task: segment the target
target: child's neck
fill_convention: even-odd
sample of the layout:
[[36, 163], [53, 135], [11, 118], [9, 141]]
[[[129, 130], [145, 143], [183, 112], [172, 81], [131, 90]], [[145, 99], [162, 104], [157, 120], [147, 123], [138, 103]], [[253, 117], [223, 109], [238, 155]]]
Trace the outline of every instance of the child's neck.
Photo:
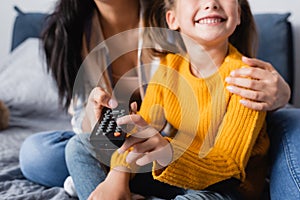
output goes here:
[[187, 51], [190, 57], [191, 62], [192, 64], [191, 71], [196, 77], [203, 78], [208, 77], [215, 73], [224, 61], [224, 59], [228, 53], [228, 42], [223, 42], [225, 43], [215, 45], [213, 46], [206, 46], [200, 45], [189, 48], [190, 45], [187, 45]]

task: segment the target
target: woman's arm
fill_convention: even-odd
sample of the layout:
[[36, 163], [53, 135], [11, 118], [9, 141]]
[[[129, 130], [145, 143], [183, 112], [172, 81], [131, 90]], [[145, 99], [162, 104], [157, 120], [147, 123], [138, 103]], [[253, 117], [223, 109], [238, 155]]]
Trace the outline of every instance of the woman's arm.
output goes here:
[[270, 111], [280, 108], [287, 104], [290, 98], [291, 93], [289, 85], [285, 81], [281, 76], [274, 68], [270, 63], [262, 61], [258, 59], [243, 57], [243, 62], [253, 68], [243, 68], [232, 71], [230, 77], [226, 78], [226, 82], [231, 85], [227, 89], [232, 93], [239, 95], [243, 98], [240, 103], [249, 108], [257, 110]]

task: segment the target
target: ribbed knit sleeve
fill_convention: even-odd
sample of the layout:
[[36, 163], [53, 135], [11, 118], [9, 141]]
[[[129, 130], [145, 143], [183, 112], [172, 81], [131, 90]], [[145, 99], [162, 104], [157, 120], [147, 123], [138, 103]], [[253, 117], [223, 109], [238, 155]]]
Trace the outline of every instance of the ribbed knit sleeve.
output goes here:
[[138, 167], [135, 163], [130, 163], [130, 164], [126, 162], [126, 158], [127, 156], [130, 151], [127, 151], [121, 154], [116, 151], [112, 154], [110, 166], [111, 169], [115, 169], [124, 171], [132, 173], [135, 173], [137, 171]]
[[[181, 187], [193, 189], [203, 189], [213, 184], [229, 178], [234, 177], [243, 181], [245, 178], [245, 169], [253, 148], [264, 122], [265, 113], [253, 111], [245, 108], [240, 108], [233, 98], [230, 103], [234, 108], [229, 112], [227, 112], [219, 130], [218, 136], [214, 145], [206, 156], [202, 158], [199, 155], [199, 149], [197, 149], [197, 141], [193, 141], [191, 146], [187, 147], [184, 143], [183, 137], [179, 137], [181, 140], [173, 139], [171, 143], [173, 147], [174, 155], [174, 161], [160, 174], [153, 173], [155, 179], [174, 185]], [[184, 132], [178, 132], [178, 134], [184, 134]], [[262, 151], [261, 153], [266, 153]]]

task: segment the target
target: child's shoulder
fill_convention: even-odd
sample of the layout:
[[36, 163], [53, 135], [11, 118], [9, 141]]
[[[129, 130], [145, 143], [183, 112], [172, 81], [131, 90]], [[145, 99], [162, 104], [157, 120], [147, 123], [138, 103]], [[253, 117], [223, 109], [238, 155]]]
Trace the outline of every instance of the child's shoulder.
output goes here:
[[224, 63], [228, 63], [228, 67], [232, 68], [230, 69], [232, 70], [244, 67], [249, 67], [249, 66], [245, 64], [242, 60], [243, 55], [232, 45], [229, 45], [229, 52], [224, 61]]
[[161, 58], [161, 65], [165, 66], [172, 69], [176, 69], [180, 67], [180, 66], [189, 62], [189, 61], [186, 55], [177, 54], [171, 53], [166, 54], [164, 57]]
[[170, 80], [174, 80], [174, 76], [178, 76], [182, 68], [189, 65], [189, 60], [185, 56], [177, 54], [171, 53], [169, 53], [161, 57], [160, 58], [160, 63], [154, 75], [155, 78], [154, 79], [164, 80], [165, 81]]

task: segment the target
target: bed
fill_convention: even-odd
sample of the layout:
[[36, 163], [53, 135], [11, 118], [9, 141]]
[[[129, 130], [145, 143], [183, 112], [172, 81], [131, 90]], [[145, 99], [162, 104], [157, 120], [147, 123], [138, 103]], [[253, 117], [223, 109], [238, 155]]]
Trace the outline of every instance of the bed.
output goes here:
[[[0, 99], [4, 101], [9, 108], [11, 113], [9, 125], [9, 128], [0, 132], [0, 199], [16, 200], [39, 199], [67, 200], [72, 199], [65, 193], [63, 188], [55, 187], [49, 188], [36, 184], [25, 179], [20, 170], [18, 157], [20, 146], [26, 137], [37, 132], [62, 129], [71, 129], [70, 124], [70, 116], [59, 106], [58, 102], [57, 89], [52, 78], [47, 72], [45, 63], [40, 49], [39, 38], [40, 32], [44, 25], [47, 14], [43, 13], [24, 13], [20, 9], [15, 8], [18, 14], [15, 20], [12, 41], [11, 53], [0, 65]], [[284, 14], [264, 14], [255, 16], [259, 28], [259, 32], [261, 40], [258, 57], [273, 63], [273, 64], [292, 87], [293, 61], [293, 56], [292, 41], [290, 25], [288, 21], [289, 13]]]
[[[0, 99], [4, 101], [9, 108], [11, 114], [9, 124], [9, 128], [0, 132], [0, 199], [11, 200], [26, 200], [37, 199], [46, 200], [50, 199], [57, 200], [66, 200], [73, 199], [65, 193], [63, 188], [55, 187], [49, 188], [36, 184], [25, 179], [20, 170], [19, 163], [19, 150], [22, 143], [25, 138], [30, 135], [40, 131], [44, 131], [64, 129], [71, 129], [70, 124], [70, 117], [59, 105], [58, 100], [57, 89], [52, 78], [47, 72], [45, 63], [41, 55], [39, 40], [36, 36], [32, 34], [36, 25], [36, 31], [40, 31], [41, 25], [31, 20], [32, 17], [40, 21], [44, 15], [35, 13], [27, 14], [19, 12], [15, 25], [11, 52], [7, 58], [1, 61], [0, 70]], [[30, 22], [35, 26], [30, 26]]]

